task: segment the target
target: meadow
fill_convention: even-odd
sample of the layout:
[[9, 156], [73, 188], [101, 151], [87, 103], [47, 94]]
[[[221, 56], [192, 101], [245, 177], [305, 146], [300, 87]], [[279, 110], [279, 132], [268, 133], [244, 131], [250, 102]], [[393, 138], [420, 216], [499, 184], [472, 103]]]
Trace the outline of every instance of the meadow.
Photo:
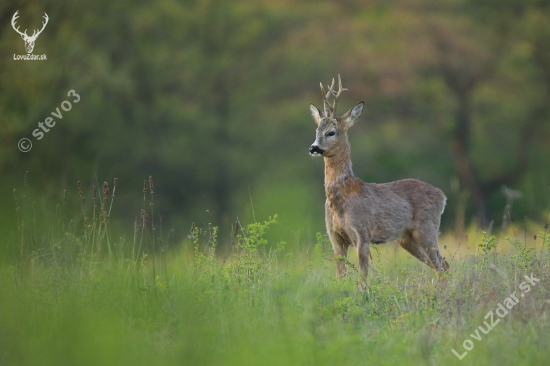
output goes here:
[[[440, 236], [440, 246], [451, 265], [451, 271], [438, 275], [392, 243], [372, 247], [372, 266], [366, 283], [356, 272], [356, 257], [350, 253], [348, 278], [335, 279], [335, 259], [328, 238], [319, 232], [315, 243], [293, 249], [293, 242], [272, 242], [266, 239], [269, 229], [279, 224], [276, 216], [248, 224], [236, 222], [229, 241], [223, 244], [216, 226], [191, 225], [188, 238], [177, 245], [169, 245], [170, 235], [164, 234], [154, 203], [152, 179], [144, 185], [142, 208], [129, 235], [116, 236], [110, 224], [110, 212], [116, 201], [116, 183], [93, 189], [93, 199], [87, 202], [80, 190], [81, 212], [70, 212], [65, 200], [53, 210], [51, 219], [37, 217], [34, 204], [22, 194], [26, 186], [14, 191], [14, 212], [19, 226], [2, 258], [0, 269], [0, 365], [317, 365], [547, 365], [550, 342], [548, 315], [550, 309], [549, 226], [509, 226], [510, 236], [495, 236], [472, 228], [460, 242], [450, 234]], [[519, 300], [501, 319], [497, 314], [498, 304], [509, 305], [511, 293]], [[525, 291], [525, 275], [534, 276], [529, 291]], [[494, 319], [485, 318], [492, 310]]]

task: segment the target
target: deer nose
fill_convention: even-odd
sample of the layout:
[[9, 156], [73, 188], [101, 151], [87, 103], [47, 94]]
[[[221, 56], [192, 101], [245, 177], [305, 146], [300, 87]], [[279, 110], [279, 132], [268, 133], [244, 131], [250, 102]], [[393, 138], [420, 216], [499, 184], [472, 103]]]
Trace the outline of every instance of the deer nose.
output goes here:
[[322, 154], [323, 154], [324, 150], [323, 150], [316, 145], [311, 145], [309, 149], [310, 154], [314, 155], [315, 153]]

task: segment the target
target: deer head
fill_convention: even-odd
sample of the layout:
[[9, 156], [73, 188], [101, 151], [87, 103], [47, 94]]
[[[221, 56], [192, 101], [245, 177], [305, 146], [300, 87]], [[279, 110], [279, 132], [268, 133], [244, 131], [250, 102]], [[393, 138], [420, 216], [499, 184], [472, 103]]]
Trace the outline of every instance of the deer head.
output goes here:
[[43, 28], [38, 31], [35, 29], [31, 37], [26, 34], [27, 30], [23, 32], [19, 31], [19, 27], [16, 28], [16, 20], [18, 17], [18, 12], [17, 10], [12, 19], [11, 23], [14, 30], [21, 35], [25, 43], [25, 46], [27, 53], [32, 53], [34, 46], [36, 40], [38, 36], [44, 29], [49, 19], [46, 12], [44, 16], [45, 21], [42, 27]]
[[[324, 113], [312, 104], [310, 104], [310, 109], [313, 119], [318, 126], [316, 133], [316, 139], [309, 149], [310, 154], [314, 156], [320, 156], [331, 157], [337, 154], [340, 146], [347, 143], [347, 129], [351, 127], [358, 120], [362, 113], [364, 103], [362, 102], [357, 105], [340, 117], [336, 117], [336, 109], [338, 100], [342, 92], [348, 90], [342, 87], [342, 83], [340, 75], [338, 75], [339, 88], [338, 92], [334, 91], [334, 78], [331, 86], [327, 85], [328, 91], [326, 94], [322, 83], [320, 84], [324, 107]], [[334, 100], [333, 105], [329, 104], [331, 94]]]

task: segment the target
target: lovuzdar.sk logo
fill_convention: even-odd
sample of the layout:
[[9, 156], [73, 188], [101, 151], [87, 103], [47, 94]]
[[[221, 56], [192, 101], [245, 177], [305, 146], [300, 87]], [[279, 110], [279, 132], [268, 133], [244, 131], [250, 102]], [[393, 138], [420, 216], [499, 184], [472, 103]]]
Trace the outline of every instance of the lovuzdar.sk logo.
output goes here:
[[36, 39], [42, 32], [46, 26], [49, 19], [46, 13], [43, 17], [45, 20], [42, 24], [42, 28], [39, 30], [35, 30], [31, 36], [27, 35], [27, 29], [23, 32], [19, 31], [19, 26], [16, 27], [16, 20], [19, 16], [17, 10], [16, 13], [13, 15], [11, 23], [13, 28], [16, 32], [20, 34], [25, 43], [25, 48], [27, 52], [27, 55], [14, 55], [14, 60], [45, 60], [47, 59], [45, 54], [41, 55], [36, 55], [32, 54], [35, 44]]

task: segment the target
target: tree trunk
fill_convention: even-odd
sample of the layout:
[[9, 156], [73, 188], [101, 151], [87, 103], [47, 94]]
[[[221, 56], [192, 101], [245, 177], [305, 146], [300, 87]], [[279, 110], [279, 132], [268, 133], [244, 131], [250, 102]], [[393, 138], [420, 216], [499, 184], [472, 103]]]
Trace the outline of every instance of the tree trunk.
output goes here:
[[460, 92], [453, 90], [456, 93], [459, 103], [456, 116], [456, 126], [453, 132], [452, 141], [452, 145], [455, 167], [460, 179], [468, 188], [471, 194], [479, 223], [483, 227], [487, 226], [487, 222], [486, 200], [485, 193], [480, 185], [475, 173], [468, 155], [468, 150], [470, 139], [471, 117], [471, 113], [469, 97], [469, 91]]

